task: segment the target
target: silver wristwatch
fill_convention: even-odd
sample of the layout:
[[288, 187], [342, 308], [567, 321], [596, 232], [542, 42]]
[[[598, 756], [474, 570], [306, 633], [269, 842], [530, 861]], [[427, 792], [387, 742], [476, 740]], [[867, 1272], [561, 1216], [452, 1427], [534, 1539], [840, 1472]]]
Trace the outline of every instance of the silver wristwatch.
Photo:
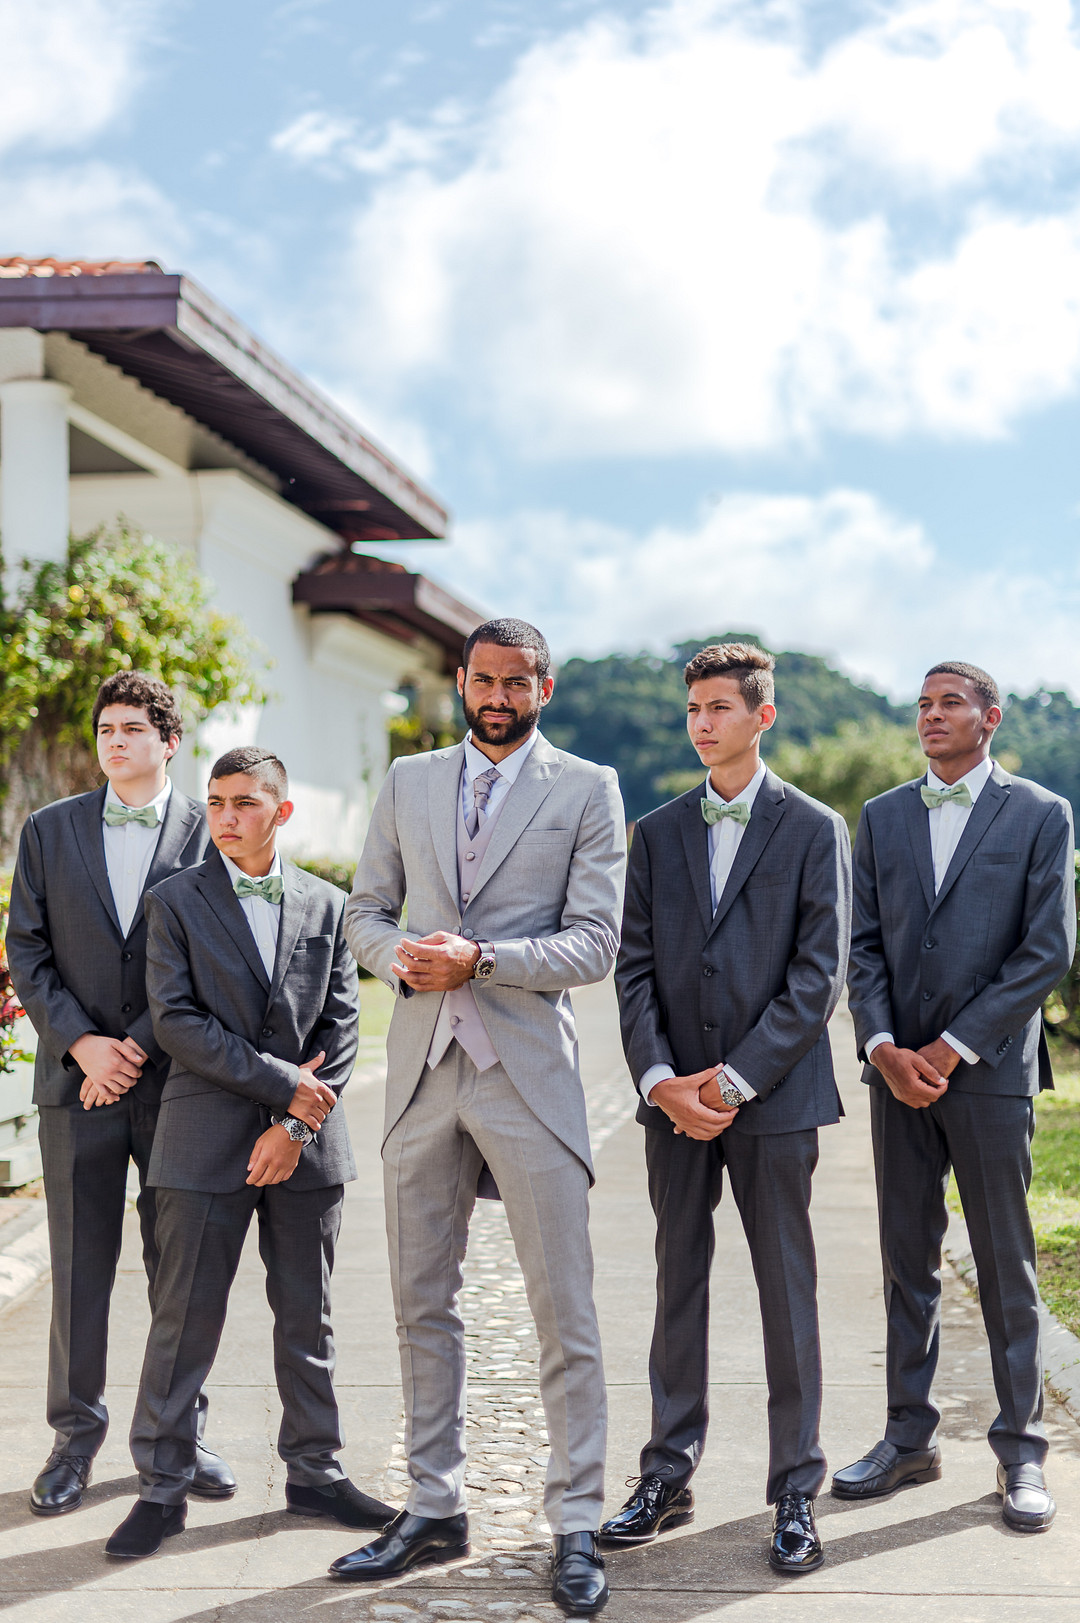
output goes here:
[[480, 949], [480, 955], [473, 969], [473, 978], [487, 980], [494, 974], [496, 966], [496, 958], [493, 944], [489, 942], [477, 942]]
[[737, 1108], [746, 1104], [746, 1098], [735, 1084], [728, 1077], [726, 1072], [721, 1071], [717, 1078], [722, 1102], [729, 1108]]
[[310, 1144], [316, 1136], [314, 1132], [307, 1124], [292, 1116], [282, 1118], [271, 1116], [271, 1124], [283, 1126], [291, 1140], [303, 1146]]

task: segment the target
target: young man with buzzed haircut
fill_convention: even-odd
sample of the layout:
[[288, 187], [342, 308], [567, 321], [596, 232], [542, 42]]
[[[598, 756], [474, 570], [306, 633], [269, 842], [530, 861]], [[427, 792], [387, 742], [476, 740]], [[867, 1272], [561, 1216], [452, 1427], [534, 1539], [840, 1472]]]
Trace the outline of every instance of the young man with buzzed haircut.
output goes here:
[[653, 1422], [630, 1499], [601, 1529], [603, 1541], [616, 1547], [649, 1542], [664, 1530], [693, 1520], [692, 1476], [701, 1460], [708, 1422], [710, 1274], [715, 1244], [713, 1219], [726, 1172], [746, 1235], [756, 1276], [764, 1337], [770, 1445], [766, 1500], [775, 1507], [768, 1561], [787, 1577], [815, 1570], [824, 1558], [813, 1509], [826, 1469], [819, 1439], [821, 1380], [814, 1242], [808, 1213], [820, 1128], [841, 1115], [826, 1024], [843, 987], [849, 940], [850, 864], [847, 828], [837, 814], [779, 779], [759, 758], [761, 737], [774, 723], [773, 657], [754, 644], [730, 643], [706, 647], [686, 665], [688, 733], [709, 775], [703, 784], [638, 821], [631, 849], [621, 947], [616, 970], [624, 1048], [639, 1093], [650, 1194], [657, 1221], [657, 1306], [650, 1362]]
[[287, 1467], [286, 1508], [353, 1527], [381, 1526], [394, 1511], [353, 1488], [336, 1458], [343, 1444], [333, 1383], [334, 1351], [328, 1288], [345, 1187], [356, 1173], [345, 1120], [335, 1104], [353, 1069], [358, 1039], [357, 975], [341, 926], [345, 897], [339, 889], [287, 863], [276, 852], [276, 836], [293, 812], [284, 766], [271, 752], [254, 746], [230, 751], [214, 764], [206, 815], [214, 849], [203, 863], [167, 881], [146, 898], [149, 927], [147, 986], [156, 1040], [171, 1059], [147, 1181], [156, 1191], [159, 1266], [153, 1316], [130, 1439], [140, 1481], [140, 1499], [105, 1547], [112, 1557], [144, 1558], [184, 1528], [195, 1463], [191, 1402], [213, 1366], [246, 1233], [254, 1214], [275, 1324], [274, 1359], [283, 1412], [277, 1448]]
[[[6, 945], [13, 983], [39, 1037], [34, 1084], [48, 1213], [53, 1295], [46, 1416], [54, 1430], [53, 1450], [31, 1490], [30, 1509], [36, 1515], [58, 1515], [77, 1509], [110, 1420], [104, 1401], [110, 1301], [121, 1245], [129, 1164], [137, 1165], [143, 1255], [152, 1305], [158, 1261], [154, 1191], [146, 1177], [168, 1059], [155, 1038], [147, 1002], [145, 892], [164, 877], [202, 860], [208, 843], [203, 807], [173, 787], [166, 770], [180, 743], [184, 725], [175, 697], [162, 682], [135, 672], [120, 672], [101, 683], [93, 708], [93, 729], [105, 787], [36, 810], [24, 824], [13, 882]], [[201, 1443], [206, 1399], [196, 1390], [198, 1444], [192, 1491], [208, 1497], [229, 1497], [237, 1485], [227, 1464]]]
[[997, 686], [985, 670], [955, 660], [933, 666], [918, 701], [917, 731], [929, 764], [926, 775], [866, 803], [856, 839], [854, 909], [849, 1001], [870, 1098], [887, 1318], [887, 1422], [884, 1437], [863, 1458], [833, 1475], [832, 1493], [846, 1499], [873, 1499], [942, 1476], [937, 1410], [930, 1397], [939, 1351], [942, 1241], [947, 1227], [946, 1188], [954, 1171], [977, 1269], [980, 1300], [1000, 1410], [989, 1430], [1004, 1521], [1017, 1532], [1048, 1529], [1057, 1510], [1044, 1480], [1043, 1387], [1035, 1245], [1027, 1204], [1036, 1095], [1053, 1084], [1040, 1009], [1072, 962], [1076, 931], [1073, 822], [1069, 802], [991, 761], [990, 747], [1003, 713]]

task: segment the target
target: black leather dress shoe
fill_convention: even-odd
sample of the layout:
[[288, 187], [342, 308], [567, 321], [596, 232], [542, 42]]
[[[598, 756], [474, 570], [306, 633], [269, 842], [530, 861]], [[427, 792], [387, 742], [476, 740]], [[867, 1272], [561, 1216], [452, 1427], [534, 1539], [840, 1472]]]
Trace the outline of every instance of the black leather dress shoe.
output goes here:
[[1003, 1497], [1002, 1514], [1005, 1522], [1012, 1530], [1027, 1532], [1040, 1532], [1050, 1527], [1056, 1514], [1056, 1505], [1046, 1485], [1042, 1469], [1033, 1463], [1017, 1464], [1006, 1467], [999, 1463], [997, 1469], [997, 1491]]
[[610, 1593], [604, 1574], [604, 1562], [598, 1552], [598, 1535], [590, 1531], [556, 1535], [553, 1540], [552, 1565], [552, 1599], [568, 1616], [588, 1616], [599, 1612], [607, 1603]]
[[942, 1474], [940, 1449], [936, 1445], [928, 1450], [900, 1453], [894, 1445], [883, 1440], [855, 1463], [836, 1472], [832, 1479], [831, 1492], [834, 1497], [846, 1499], [866, 1499], [884, 1496], [906, 1485], [921, 1484], [940, 1479]]
[[769, 1551], [769, 1563], [773, 1570], [789, 1576], [796, 1576], [815, 1570], [822, 1565], [824, 1558], [823, 1548], [816, 1528], [813, 1499], [803, 1495], [788, 1492], [780, 1497], [774, 1513], [773, 1530]]
[[219, 1499], [229, 1498], [235, 1494], [237, 1486], [235, 1476], [227, 1464], [219, 1455], [197, 1444], [195, 1475], [190, 1485], [190, 1492], [201, 1497]]
[[59, 1454], [53, 1451], [31, 1488], [29, 1506], [32, 1513], [42, 1516], [59, 1515], [79, 1508], [82, 1502], [82, 1494], [90, 1479], [92, 1461], [89, 1457]]
[[449, 1518], [420, 1517], [402, 1510], [387, 1526], [382, 1535], [367, 1545], [332, 1563], [328, 1571], [334, 1576], [355, 1580], [376, 1580], [399, 1575], [419, 1564], [446, 1563], [468, 1555], [470, 1551], [467, 1516], [463, 1513]]
[[164, 1539], [181, 1532], [185, 1528], [187, 1509], [186, 1502], [176, 1505], [164, 1505], [140, 1500], [106, 1543], [105, 1553], [110, 1556], [128, 1559], [136, 1559], [150, 1556], [158, 1552]]
[[290, 1513], [313, 1517], [329, 1517], [346, 1526], [361, 1528], [384, 1528], [393, 1520], [397, 1513], [393, 1508], [361, 1492], [348, 1479], [342, 1479], [317, 1487], [286, 1483], [286, 1507]]
[[633, 1491], [621, 1510], [601, 1525], [599, 1537], [603, 1543], [617, 1546], [642, 1544], [653, 1541], [662, 1531], [691, 1523], [694, 1518], [694, 1497], [688, 1485], [667, 1481], [661, 1472], [645, 1474], [628, 1482]]

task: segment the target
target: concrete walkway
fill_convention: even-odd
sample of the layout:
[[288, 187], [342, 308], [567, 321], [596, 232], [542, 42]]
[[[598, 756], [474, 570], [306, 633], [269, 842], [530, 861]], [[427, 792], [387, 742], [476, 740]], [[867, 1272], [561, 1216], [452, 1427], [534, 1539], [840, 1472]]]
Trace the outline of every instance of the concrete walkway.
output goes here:
[[[228, 1456], [242, 1490], [224, 1506], [192, 1500], [187, 1531], [160, 1558], [133, 1565], [107, 1562], [101, 1546], [135, 1496], [125, 1437], [148, 1319], [133, 1226], [116, 1291], [110, 1404], [115, 1421], [81, 1512], [53, 1521], [28, 1516], [25, 1490], [49, 1450], [42, 1395], [49, 1287], [41, 1286], [0, 1318], [0, 1603], [14, 1623], [168, 1623], [267, 1623], [310, 1616], [324, 1623], [453, 1618], [465, 1623], [559, 1618], [548, 1597], [538, 1504], [546, 1448], [535, 1384], [535, 1346], [500, 1207], [478, 1210], [466, 1290], [473, 1417], [470, 1477], [475, 1553], [457, 1569], [425, 1572], [375, 1591], [336, 1584], [324, 1575], [328, 1562], [362, 1540], [344, 1530], [283, 1513], [283, 1471], [273, 1450], [278, 1410], [270, 1359], [270, 1324], [256, 1251], [246, 1254], [211, 1387], [210, 1440]], [[1040, 1537], [1011, 1534], [1001, 1523], [985, 1431], [995, 1410], [978, 1310], [954, 1279], [948, 1280], [942, 1372], [944, 1479], [870, 1508], [818, 1501], [828, 1560], [820, 1572], [797, 1582], [773, 1577], [764, 1559], [765, 1396], [756, 1303], [745, 1244], [729, 1201], [721, 1210], [713, 1311], [714, 1422], [707, 1455], [696, 1479], [697, 1522], [653, 1546], [609, 1559], [611, 1623], [705, 1623], [709, 1620], [988, 1623], [996, 1619], [1062, 1623], [1080, 1616], [1080, 1432], [1065, 1412], [1050, 1405], [1051, 1479], [1061, 1509], [1054, 1530]], [[598, 1293], [611, 1395], [609, 1506], [617, 1507], [649, 1422], [646, 1360], [652, 1313], [651, 1219], [644, 1187], [640, 1130], [630, 1118], [631, 1094], [620, 1062], [610, 987], [578, 997], [591, 1124], [600, 1145], [593, 1217]], [[864, 1093], [855, 1075], [849, 1026], [838, 1017], [834, 1037], [849, 1115], [824, 1134], [813, 1213], [819, 1246], [826, 1383], [824, 1441], [832, 1465], [850, 1462], [881, 1435], [883, 1420], [883, 1325]], [[359, 1074], [349, 1105], [362, 1179], [352, 1186], [335, 1283], [340, 1392], [348, 1437], [345, 1464], [356, 1483], [400, 1503], [402, 1492], [398, 1367], [386, 1269], [378, 1165], [379, 1088], [373, 1066]]]

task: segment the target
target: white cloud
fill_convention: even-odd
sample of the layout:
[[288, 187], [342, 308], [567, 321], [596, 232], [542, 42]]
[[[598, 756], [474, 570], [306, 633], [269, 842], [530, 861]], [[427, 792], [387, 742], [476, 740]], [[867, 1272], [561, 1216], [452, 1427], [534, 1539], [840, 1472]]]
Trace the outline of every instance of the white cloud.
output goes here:
[[733, 494], [686, 527], [659, 525], [644, 535], [557, 512], [523, 512], [503, 520], [462, 522], [448, 554], [431, 547], [410, 549], [414, 562], [493, 614], [515, 614], [539, 623], [561, 656], [647, 649], [662, 652], [675, 642], [732, 629], [757, 631], [770, 646], [820, 652], [898, 697], [910, 697], [928, 666], [943, 658], [962, 658], [988, 667], [1004, 685], [1027, 693], [1045, 681], [1080, 692], [1080, 651], [1075, 632], [1080, 604], [1080, 570], [1060, 579], [1020, 567], [976, 569], [946, 560], [920, 525], [890, 510], [869, 492], [840, 488], [818, 495]]
[[152, 0], [0, 0], [0, 151], [27, 142], [48, 150], [73, 146], [93, 136], [113, 119], [127, 100], [138, 79], [137, 57], [158, 7]]
[[1080, 134], [1080, 53], [1067, 0], [892, 0], [815, 57], [802, 42], [805, 0], [774, 8], [750, 0], [672, 1], [636, 26], [607, 17], [528, 50], [480, 120], [454, 138], [472, 141], [470, 156], [452, 172], [434, 126], [410, 133], [398, 124], [366, 149], [368, 173], [385, 174], [355, 223], [350, 329], [356, 366], [373, 391], [437, 383], [520, 453], [560, 457], [774, 449], [831, 430], [879, 435], [1001, 436], [1022, 411], [1063, 397], [1080, 381], [1080, 208], [1045, 202], [1049, 177]]
[[0, 175], [0, 220], [3, 224], [4, 253], [21, 253], [30, 257], [127, 258], [155, 258], [169, 267], [180, 259], [189, 243], [188, 228], [171, 202], [148, 180], [99, 160], [80, 164], [21, 166], [15, 176]]

